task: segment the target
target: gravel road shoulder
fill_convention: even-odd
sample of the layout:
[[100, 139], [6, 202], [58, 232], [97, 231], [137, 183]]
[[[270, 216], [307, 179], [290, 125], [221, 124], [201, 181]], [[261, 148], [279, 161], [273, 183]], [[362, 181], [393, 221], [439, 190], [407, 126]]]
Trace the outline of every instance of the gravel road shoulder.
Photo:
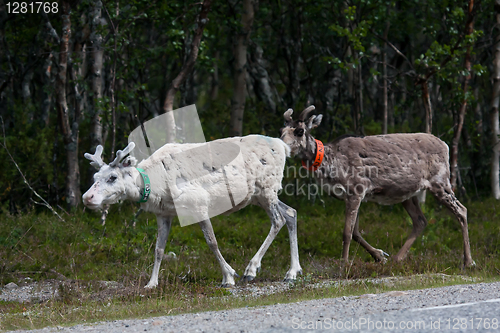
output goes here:
[[302, 328], [307, 328], [307, 323], [325, 320], [341, 320], [374, 315], [382, 313], [389, 315], [400, 311], [496, 299], [500, 298], [500, 282], [491, 283], [467, 284], [428, 289], [405, 291], [393, 291], [380, 294], [369, 294], [357, 296], [313, 300], [287, 304], [277, 304], [269, 306], [246, 308], [169, 316], [164, 316], [147, 319], [121, 320], [97, 323], [92, 325], [78, 325], [71, 327], [45, 328], [34, 332], [177, 332], [291, 332], [298, 327], [297, 323], [306, 323]]

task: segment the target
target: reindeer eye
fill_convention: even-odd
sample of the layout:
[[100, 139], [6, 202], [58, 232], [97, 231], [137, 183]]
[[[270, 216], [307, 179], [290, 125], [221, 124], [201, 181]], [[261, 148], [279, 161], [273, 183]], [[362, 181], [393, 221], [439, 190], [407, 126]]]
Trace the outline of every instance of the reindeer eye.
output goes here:
[[107, 181], [107, 183], [111, 183], [116, 182], [114, 181], [118, 178], [114, 175], [111, 175]]
[[304, 129], [300, 128], [298, 128], [294, 130], [294, 135], [299, 137], [303, 136], [304, 132]]

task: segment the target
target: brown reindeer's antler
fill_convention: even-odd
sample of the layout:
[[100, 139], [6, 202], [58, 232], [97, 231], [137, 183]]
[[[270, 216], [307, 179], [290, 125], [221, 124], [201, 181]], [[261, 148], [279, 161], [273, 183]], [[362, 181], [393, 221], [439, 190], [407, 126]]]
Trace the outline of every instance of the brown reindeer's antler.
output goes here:
[[306, 121], [305, 120], [310, 112], [316, 109], [314, 105], [312, 105], [303, 110], [299, 116], [298, 120], [302, 121]]
[[118, 150], [116, 154], [116, 157], [113, 162], [110, 163], [109, 166], [113, 167], [117, 166], [119, 162], [135, 148], [135, 144], [134, 142], [130, 142], [124, 150]]
[[293, 111], [290, 107], [284, 114], [284, 118], [286, 122], [291, 122], [292, 120], [291, 114], [292, 116], [293, 112]]
[[94, 154], [85, 153], [84, 156], [86, 158], [91, 161], [90, 164], [97, 169], [99, 169], [105, 164], [102, 159], [101, 156], [103, 151], [103, 147], [100, 145], [98, 145]]

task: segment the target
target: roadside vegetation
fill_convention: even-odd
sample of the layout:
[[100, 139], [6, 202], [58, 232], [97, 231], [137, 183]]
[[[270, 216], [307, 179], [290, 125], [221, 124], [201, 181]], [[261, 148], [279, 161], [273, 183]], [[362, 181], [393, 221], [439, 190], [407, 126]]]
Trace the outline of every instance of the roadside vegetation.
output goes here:
[[[304, 199], [283, 198], [298, 211], [300, 261], [304, 272], [292, 288], [280, 293], [257, 297], [234, 297], [228, 290], [219, 288], [221, 277], [220, 268], [205, 242], [201, 230], [195, 225], [180, 227], [179, 222], [174, 222], [166, 251], [176, 253], [163, 262], [158, 289], [148, 291], [143, 288], [149, 278], [153, 261], [157, 222], [152, 214], [144, 213], [134, 220], [137, 205], [128, 203], [112, 206], [105, 225], [101, 225], [99, 213], [79, 210], [63, 215], [65, 223], [49, 213], [32, 211], [21, 215], [11, 215], [4, 209], [0, 217], [0, 288], [11, 282], [20, 284], [28, 278], [32, 281], [63, 280], [59, 287], [59, 296], [44, 302], [23, 303], [0, 301], [0, 329], [34, 328], [124, 318], [172, 314], [289, 302], [314, 298], [364, 294], [393, 289], [412, 289], [464, 282], [463, 276], [468, 276], [472, 282], [498, 280], [500, 275], [500, 225], [494, 199], [486, 199], [467, 203], [472, 254], [477, 266], [469, 270], [461, 270], [463, 250], [458, 222], [442, 207], [429, 197], [423, 209], [429, 222], [423, 236], [417, 239], [406, 260], [397, 264], [390, 260], [385, 264], [376, 263], [356, 242], [351, 247], [351, 261], [342, 269], [340, 260], [344, 214], [344, 203], [330, 198], [316, 198], [314, 205]], [[227, 261], [241, 274], [267, 234], [270, 226], [265, 211], [256, 207], [250, 207], [229, 216], [219, 216], [212, 220], [220, 248]], [[396, 254], [411, 230], [411, 221], [401, 205], [387, 206], [366, 203], [361, 206], [360, 227], [367, 241], [391, 254]], [[260, 286], [281, 280], [288, 269], [290, 258], [287, 230], [284, 226], [262, 261], [262, 270], [251, 283]], [[409, 277], [390, 286], [368, 283], [329, 284], [313, 289], [311, 285], [328, 280], [344, 281], [392, 276]], [[436, 273], [449, 275], [447, 278], [409, 279], [417, 273], [436, 277]], [[112, 281], [120, 288], [105, 288], [107, 284], [98, 281]]]

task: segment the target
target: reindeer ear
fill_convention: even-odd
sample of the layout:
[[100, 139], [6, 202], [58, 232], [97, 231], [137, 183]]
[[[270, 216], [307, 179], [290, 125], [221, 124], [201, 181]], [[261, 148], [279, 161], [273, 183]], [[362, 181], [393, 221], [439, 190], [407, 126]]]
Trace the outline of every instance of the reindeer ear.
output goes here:
[[307, 126], [309, 130], [313, 129], [317, 127], [318, 127], [322, 120], [322, 116], [323, 117], [320, 113], [320, 115], [316, 116], [315, 115], [311, 116], [307, 122]]
[[137, 164], [137, 159], [135, 157], [129, 156], [128, 156], [120, 163], [119, 167], [128, 167], [130, 166], [135, 167]]

